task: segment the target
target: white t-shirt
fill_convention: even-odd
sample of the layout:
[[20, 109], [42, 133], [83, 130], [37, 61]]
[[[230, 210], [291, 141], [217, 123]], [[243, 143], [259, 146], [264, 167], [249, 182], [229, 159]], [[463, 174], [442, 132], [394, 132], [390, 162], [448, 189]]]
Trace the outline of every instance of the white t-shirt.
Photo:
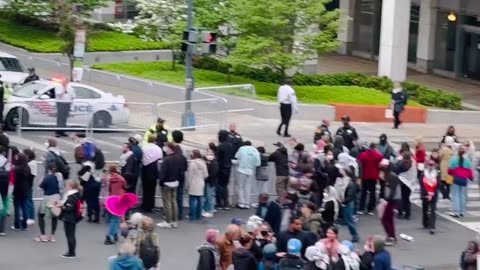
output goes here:
[[55, 92], [56, 100], [59, 101], [66, 101], [71, 102], [76, 96], [74, 89], [68, 83], [66, 87], [62, 86], [64, 85], [58, 84], [55, 88]]
[[298, 109], [297, 104], [297, 99], [296, 94], [293, 88], [289, 85], [283, 85], [279, 87], [277, 94], [277, 99], [279, 103], [286, 104], [292, 104], [292, 108], [293, 106], [295, 113]]

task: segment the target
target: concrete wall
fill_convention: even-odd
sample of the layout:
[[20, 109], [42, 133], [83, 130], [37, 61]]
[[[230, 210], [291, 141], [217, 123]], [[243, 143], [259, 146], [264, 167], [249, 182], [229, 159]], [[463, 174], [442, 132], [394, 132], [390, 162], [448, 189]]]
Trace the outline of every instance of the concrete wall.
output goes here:
[[427, 124], [444, 124], [448, 123], [457, 124], [465, 124], [480, 125], [480, 111], [459, 111], [447, 110], [433, 109], [429, 109], [427, 113]]

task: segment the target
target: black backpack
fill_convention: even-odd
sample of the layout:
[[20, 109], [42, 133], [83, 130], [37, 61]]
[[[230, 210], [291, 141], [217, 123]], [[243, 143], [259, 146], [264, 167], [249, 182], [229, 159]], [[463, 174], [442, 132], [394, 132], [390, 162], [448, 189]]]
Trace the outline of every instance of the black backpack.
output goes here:
[[64, 158], [63, 156], [59, 155], [52, 151], [49, 151], [49, 154], [53, 155], [53, 156], [55, 160], [55, 165], [57, 169], [57, 171], [61, 173], [64, 179], [64, 180], [69, 179], [69, 177], [71, 169], [68, 163]]
[[155, 234], [148, 233], [144, 234], [139, 238], [137, 252], [138, 250], [138, 256], [143, 262], [145, 269], [149, 269], [157, 266], [160, 258], [159, 255], [159, 249], [156, 238]]
[[103, 169], [105, 166], [105, 158], [103, 153], [97, 146], [95, 149], [95, 154], [94, 159], [93, 161], [95, 165], [95, 169], [98, 170]]

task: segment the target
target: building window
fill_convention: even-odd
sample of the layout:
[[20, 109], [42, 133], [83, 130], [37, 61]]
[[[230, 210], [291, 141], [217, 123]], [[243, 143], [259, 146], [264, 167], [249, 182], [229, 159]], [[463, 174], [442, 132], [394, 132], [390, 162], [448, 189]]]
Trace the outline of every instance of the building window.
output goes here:
[[436, 43], [435, 56], [434, 67], [438, 69], [450, 71], [454, 72], [456, 41], [457, 21], [449, 21], [448, 18], [449, 12], [443, 11], [438, 11], [438, 17], [436, 29]]
[[416, 55], [417, 53], [418, 31], [419, 29], [420, 7], [416, 5], [412, 5], [411, 7], [410, 16], [409, 36], [408, 53], [408, 62], [411, 62], [416, 63], [417, 57]]
[[374, 0], [361, 0], [357, 2], [355, 18], [355, 37], [357, 37], [355, 41], [355, 49], [359, 51], [366, 52], [372, 52], [372, 40], [374, 37], [373, 25], [374, 17]]

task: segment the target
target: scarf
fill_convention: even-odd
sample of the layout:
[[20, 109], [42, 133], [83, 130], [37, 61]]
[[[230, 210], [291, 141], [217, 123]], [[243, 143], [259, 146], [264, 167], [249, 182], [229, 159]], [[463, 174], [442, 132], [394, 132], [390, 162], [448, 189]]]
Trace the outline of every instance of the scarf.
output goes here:
[[328, 202], [332, 201], [334, 204], [334, 219], [337, 220], [339, 211], [339, 204], [336, 198], [337, 198], [337, 194], [335, 189], [332, 187], [328, 187], [328, 189], [327, 193], [324, 194], [323, 205], [324, 205]]
[[438, 183], [437, 176], [438, 178], [438, 171], [434, 169], [433, 170], [429, 169], [428, 169], [424, 171], [424, 175], [423, 182], [425, 188], [427, 192], [427, 193], [432, 194], [435, 192], [436, 187]]
[[201, 245], [198, 249], [202, 248], [206, 248], [213, 254], [214, 258], [215, 265], [215, 269], [212, 270], [219, 270], [221, 269], [220, 262], [220, 255], [217, 249], [213, 244], [206, 242], [205, 243]]
[[71, 189], [73, 190], [68, 190], [64, 195], [60, 205], [64, 205], [68, 199], [68, 197], [77, 193], [78, 193], [78, 190], [76, 189]]
[[319, 242], [316, 245], [308, 247], [305, 252], [305, 256], [309, 261], [314, 262], [315, 262], [315, 266], [322, 270], [326, 270], [330, 262], [330, 259], [328, 255], [323, 244]]

